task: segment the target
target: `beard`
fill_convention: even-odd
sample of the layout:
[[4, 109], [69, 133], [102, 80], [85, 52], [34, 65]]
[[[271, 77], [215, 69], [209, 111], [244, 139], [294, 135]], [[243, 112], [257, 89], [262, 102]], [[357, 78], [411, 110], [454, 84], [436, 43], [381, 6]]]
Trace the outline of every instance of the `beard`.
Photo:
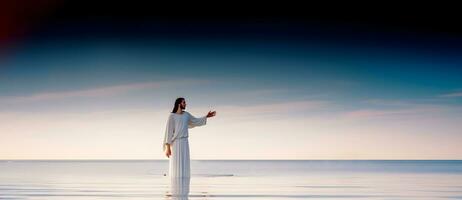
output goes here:
[[183, 110], [184, 110], [186, 106], [184, 106], [180, 105], [180, 109]]

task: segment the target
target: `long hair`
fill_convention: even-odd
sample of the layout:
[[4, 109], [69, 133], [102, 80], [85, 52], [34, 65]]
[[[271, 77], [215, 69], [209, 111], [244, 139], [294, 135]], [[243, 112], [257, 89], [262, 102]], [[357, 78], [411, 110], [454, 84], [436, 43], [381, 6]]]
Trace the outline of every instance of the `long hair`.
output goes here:
[[172, 113], [174, 113], [178, 110], [179, 104], [181, 104], [182, 101], [185, 100], [183, 97], [180, 97], [176, 99], [175, 102], [174, 107], [172, 111]]

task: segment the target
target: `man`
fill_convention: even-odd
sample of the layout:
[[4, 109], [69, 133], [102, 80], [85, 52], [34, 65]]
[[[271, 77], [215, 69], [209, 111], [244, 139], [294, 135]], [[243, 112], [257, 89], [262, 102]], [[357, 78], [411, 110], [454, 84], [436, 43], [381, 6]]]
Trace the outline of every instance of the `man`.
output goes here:
[[174, 107], [168, 118], [164, 139], [163, 145], [163, 149], [166, 155], [169, 159], [169, 177], [190, 177], [190, 160], [189, 143], [188, 139], [189, 135], [188, 129], [196, 127], [206, 125], [207, 119], [216, 115], [216, 111], [209, 111], [206, 116], [201, 117], [197, 118], [192, 115], [188, 112], [183, 110], [186, 108], [186, 102], [184, 98], [180, 97], [176, 99]]

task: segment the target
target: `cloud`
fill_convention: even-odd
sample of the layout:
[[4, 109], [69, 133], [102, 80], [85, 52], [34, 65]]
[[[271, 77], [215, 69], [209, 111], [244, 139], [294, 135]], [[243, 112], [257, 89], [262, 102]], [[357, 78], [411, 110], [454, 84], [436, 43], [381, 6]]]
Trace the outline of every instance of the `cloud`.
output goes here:
[[369, 99], [362, 101], [362, 102], [374, 105], [387, 106], [407, 106], [412, 105], [414, 104], [408, 101], [400, 100], [393, 100], [375, 99]]
[[267, 113], [278, 112], [285, 112], [301, 110], [308, 109], [315, 109], [322, 108], [326, 107], [328, 103], [326, 101], [312, 100], [304, 100], [302, 101], [292, 101], [276, 103], [263, 104], [248, 106], [229, 106], [228, 109], [240, 108], [243, 109], [247, 112]]
[[462, 97], [462, 92], [453, 92], [455, 93], [451, 93], [440, 95], [438, 96], [440, 97]]
[[311, 111], [328, 108], [330, 103], [326, 101], [316, 100], [302, 100], [300, 101], [289, 101], [273, 103], [265, 103], [253, 105], [220, 105], [212, 108], [210, 107], [200, 107], [202, 108], [195, 107], [191, 112], [195, 115], [200, 112], [211, 110], [216, 110], [218, 115], [224, 118], [231, 119], [254, 119], [264, 117], [282, 116], [286, 117], [292, 113], [298, 113], [302, 114], [303, 111], [311, 110]]
[[92, 88], [87, 89], [73, 90], [68, 91], [46, 92], [38, 93], [26, 96], [8, 96], [0, 97], [0, 103], [24, 103], [41, 101], [63, 99], [69, 98], [86, 97], [93, 97], [108, 96], [120, 94], [125, 93], [130, 91], [146, 89], [151, 89], [169, 86], [175, 86], [189, 84], [195, 84], [209, 82], [205, 80], [195, 80], [193, 79], [189, 80], [184, 80], [158, 81], [144, 82], [134, 83]]
[[437, 114], [450, 112], [452, 110], [459, 109], [461, 108], [442, 105], [426, 104], [415, 104], [413, 105], [409, 104], [406, 108], [384, 109], [374, 109], [366, 108], [350, 111], [342, 115], [348, 119], [365, 119], [383, 117], [393, 117], [418, 116], [432, 116]]
[[410, 114], [414, 114], [419, 111], [417, 110], [408, 109], [402, 110], [388, 110], [370, 109], [358, 109], [360, 110], [351, 111], [346, 113], [345, 116], [346, 116], [350, 118], [364, 118], [377, 117], [395, 115], [401, 115]]

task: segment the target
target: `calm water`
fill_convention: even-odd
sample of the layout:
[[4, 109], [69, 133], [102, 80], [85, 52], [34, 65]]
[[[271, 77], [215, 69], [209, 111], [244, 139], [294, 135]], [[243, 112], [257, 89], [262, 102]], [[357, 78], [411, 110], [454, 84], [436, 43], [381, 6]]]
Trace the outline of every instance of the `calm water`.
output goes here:
[[462, 199], [462, 161], [319, 161], [209, 161], [195, 160], [191, 161], [192, 175], [191, 179], [184, 179], [172, 180], [166, 176], [168, 165], [168, 160], [156, 161], [0, 161], [0, 199], [131, 199], [228, 199], [329, 199], [390, 199]]

